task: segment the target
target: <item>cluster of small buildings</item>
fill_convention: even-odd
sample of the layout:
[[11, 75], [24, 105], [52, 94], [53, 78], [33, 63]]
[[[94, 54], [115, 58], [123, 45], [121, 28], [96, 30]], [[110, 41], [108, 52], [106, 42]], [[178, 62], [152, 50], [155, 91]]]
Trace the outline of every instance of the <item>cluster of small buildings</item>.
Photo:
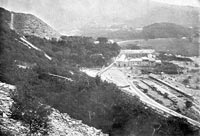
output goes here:
[[138, 50], [121, 50], [120, 54], [119, 55], [116, 60], [116, 66], [121, 67], [152, 67], [156, 65], [157, 63], [161, 63], [161, 61], [156, 59], [156, 57], [155, 50], [149, 49], [142, 49]]

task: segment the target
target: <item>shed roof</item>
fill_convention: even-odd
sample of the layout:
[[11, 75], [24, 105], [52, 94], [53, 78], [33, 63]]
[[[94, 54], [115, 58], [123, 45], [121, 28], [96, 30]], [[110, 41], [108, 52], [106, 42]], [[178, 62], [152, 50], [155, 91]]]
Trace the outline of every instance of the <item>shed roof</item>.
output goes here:
[[124, 54], [140, 54], [145, 53], [146, 54], [150, 54], [155, 52], [155, 50], [151, 49], [142, 49], [140, 50], [121, 50], [121, 53]]

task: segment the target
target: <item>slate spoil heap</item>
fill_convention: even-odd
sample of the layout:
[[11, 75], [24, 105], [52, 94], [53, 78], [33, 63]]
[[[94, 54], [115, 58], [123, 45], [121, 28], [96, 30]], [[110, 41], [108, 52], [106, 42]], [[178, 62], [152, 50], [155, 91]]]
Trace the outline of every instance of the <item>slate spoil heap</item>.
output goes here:
[[12, 105], [14, 102], [11, 97], [12, 92], [16, 89], [15, 88], [14, 86], [3, 83], [0, 83], [0, 134], [2, 133], [4, 134], [20, 136], [25, 136], [28, 132], [29, 131], [28, 128], [23, 125], [22, 122], [18, 121], [15, 120], [10, 118], [11, 113], [10, 109]]
[[[83, 121], [73, 119], [66, 113], [60, 113], [58, 110], [51, 108], [52, 110], [51, 114], [48, 116], [49, 120], [48, 125], [49, 125], [48, 130], [48, 135], [51, 136], [108, 136], [107, 134], [103, 134], [101, 131], [94, 128], [86, 125], [81, 122]], [[25, 136], [29, 133], [28, 124], [23, 123], [20, 121], [15, 120], [10, 118], [11, 112], [10, 108], [11, 108], [13, 103], [14, 103], [13, 99], [11, 98], [12, 94], [16, 90], [15, 86], [3, 83], [0, 83], [0, 135], [2, 134], [6, 134], [10, 136]], [[34, 134], [34, 136], [38, 136], [42, 134]]]
[[57, 110], [53, 109], [53, 111], [49, 117], [50, 121], [49, 120], [49, 125], [51, 129], [49, 131], [49, 135], [54, 136], [109, 136], [106, 134], [104, 134], [100, 131], [102, 130], [98, 130], [92, 127], [90, 127], [82, 123], [82, 121], [71, 118], [68, 114], [64, 113], [63, 114], [61, 113]]

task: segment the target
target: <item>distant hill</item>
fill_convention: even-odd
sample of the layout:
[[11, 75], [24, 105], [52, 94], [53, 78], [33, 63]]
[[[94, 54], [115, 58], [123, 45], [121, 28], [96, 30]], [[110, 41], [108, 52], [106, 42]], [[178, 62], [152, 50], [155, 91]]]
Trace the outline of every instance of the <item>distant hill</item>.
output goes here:
[[197, 32], [194, 30], [198, 28], [191, 28], [182, 26], [177, 24], [164, 22], [160, 22], [162, 23], [156, 23], [142, 27], [143, 28], [137, 28], [141, 30], [139, 30], [127, 27], [124, 27], [120, 26], [120, 28], [115, 27], [114, 29], [112, 28], [106, 29], [108, 28], [96, 28], [94, 27], [84, 31], [87, 33], [83, 33], [89, 36], [90, 35], [94, 36], [95, 37], [101, 36], [110, 38], [111, 39], [131, 40], [136, 39], [147, 39], [166, 38], [175, 38], [188, 37], [192, 37], [193, 34]]
[[189, 39], [185, 39], [169, 38], [158, 38], [156, 39], [150, 39], [146, 41], [144, 40], [140, 42], [140, 44], [142, 47], [143, 48], [152, 48], [156, 50], [157, 51], [165, 52], [177, 55], [190, 56], [199, 56], [199, 43], [195, 42], [190, 42]]
[[165, 23], [154, 23], [154, 24], [143, 27], [141, 31], [136, 33], [127, 33], [125, 34], [129, 34], [129, 38], [132, 40], [123, 40], [118, 42], [119, 45], [123, 48], [133, 48], [136, 46], [141, 46], [141, 48], [152, 48], [156, 50], [157, 51], [167, 52], [169, 53], [182, 55], [187, 56], [198, 56], [199, 54], [199, 36], [198, 27], [194, 28], [190, 28], [184, 27], [183, 26], [172, 23], [167, 23], [163, 22]]
[[193, 39], [187, 38], [155, 38], [157, 39], [153, 39], [143, 40], [145, 39], [130, 40], [122, 41], [118, 42], [119, 46], [121, 46], [121, 48], [126, 49], [143, 48], [154, 49], [158, 52], [165, 52], [176, 55], [191, 56], [199, 56], [199, 43], [196, 39], [192, 38]]
[[[33, 35], [38, 37], [50, 39], [53, 38], [59, 38], [60, 36], [60, 34], [50, 26], [46, 23], [41, 20], [35, 16], [34, 15], [21, 13], [10, 12], [11, 14], [9, 18], [7, 18], [8, 24], [10, 24], [11, 29], [15, 30], [18, 33], [24, 35]], [[0, 7], [0, 11], [3, 11], [4, 9]]]
[[186, 37], [190, 37], [192, 34], [192, 29], [190, 28], [183, 27], [183, 26], [172, 23], [154, 23], [154, 24], [143, 27], [142, 33], [144, 34], [144, 38], [150, 39], [161, 38], [175, 38]]

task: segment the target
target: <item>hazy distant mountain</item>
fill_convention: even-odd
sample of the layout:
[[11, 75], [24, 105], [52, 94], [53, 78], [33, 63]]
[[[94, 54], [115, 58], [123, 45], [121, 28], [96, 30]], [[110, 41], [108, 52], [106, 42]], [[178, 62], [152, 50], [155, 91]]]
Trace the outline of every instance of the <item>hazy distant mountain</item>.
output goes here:
[[56, 38], [60, 37], [60, 34], [50, 26], [46, 23], [41, 20], [35, 16], [30, 14], [18, 13], [11, 12], [10, 26], [20, 34], [27, 35], [32, 35], [43, 38], [48, 38], [46, 39], [52, 38]]
[[[83, 35], [94, 36], [99, 35], [103, 35], [107, 34], [110, 35], [109, 33], [117, 32], [122, 31], [126, 31], [125, 35], [126, 34], [131, 32], [130, 31], [149, 25], [156, 23], [166, 22], [169, 23], [173, 23], [184, 26], [185, 27], [194, 27], [199, 26], [200, 22], [199, 23], [199, 18], [200, 8], [195, 7], [183, 6], [176, 6], [165, 4], [158, 3], [154, 2], [150, 2], [148, 8], [143, 8], [144, 12], [142, 14], [138, 13], [139, 16], [136, 17], [132, 16], [133, 17], [127, 19], [123, 18], [124, 17], [112, 19], [116, 21], [114, 21], [109, 23], [103, 23], [93, 22], [89, 23], [81, 28], [82, 34]], [[130, 11], [129, 15], [130, 14], [135, 11]], [[115, 27], [115, 29], [113, 29], [113, 24]], [[107, 18], [103, 19], [106, 20], [106, 19]]]
[[144, 16], [142, 16], [131, 21], [128, 23], [133, 27], [140, 27], [154, 23], [165, 22], [174, 23], [185, 26], [190, 27], [198, 26], [199, 24], [199, 14], [200, 9], [198, 8], [186, 6], [180, 7], [182, 6], [175, 6], [164, 4], [159, 4], [154, 8], [150, 9], [148, 13]]

